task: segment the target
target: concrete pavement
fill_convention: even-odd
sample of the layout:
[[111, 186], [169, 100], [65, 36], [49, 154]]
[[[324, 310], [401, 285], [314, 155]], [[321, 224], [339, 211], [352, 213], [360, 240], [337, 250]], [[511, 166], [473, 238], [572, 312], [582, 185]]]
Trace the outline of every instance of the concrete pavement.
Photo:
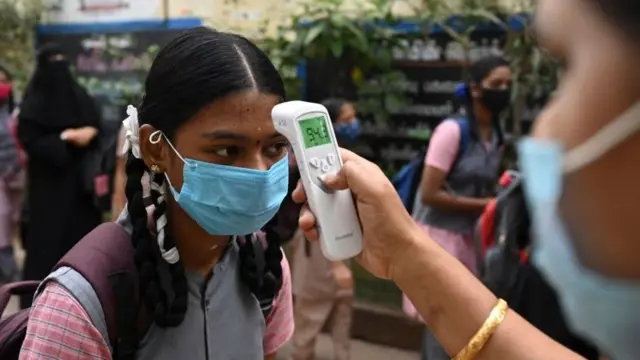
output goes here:
[[[415, 353], [369, 343], [356, 340], [351, 340], [352, 349], [351, 360], [420, 360], [419, 354]], [[322, 333], [316, 346], [316, 360], [333, 360], [333, 349], [330, 337]], [[278, 360], [288, 360], [288, 356], [290, 352], [290, 346], [287, 346], [278, 357]]]

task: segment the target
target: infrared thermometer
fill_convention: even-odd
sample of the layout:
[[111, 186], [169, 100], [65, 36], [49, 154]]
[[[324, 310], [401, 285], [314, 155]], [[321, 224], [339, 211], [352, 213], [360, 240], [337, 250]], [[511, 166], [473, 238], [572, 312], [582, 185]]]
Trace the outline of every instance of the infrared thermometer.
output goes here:
[[272, 120], [276, 130], [287, 138], [292, 146], [308, 201], [311, 210], [315, 216], [319, 234], [322, 252], [327, 259], [334, 261], [344, 260], [358, 255], [362, 250], [362, 233], [353, 198], [350, 189], [334, 190], [327, 188], [322, 179], [324, 175], [338, 172], [342, 167], [342, 161], [332, 124], [326, 108], [319, 104], [300, 101], [291, 101], [276, 105], [272, 111]]

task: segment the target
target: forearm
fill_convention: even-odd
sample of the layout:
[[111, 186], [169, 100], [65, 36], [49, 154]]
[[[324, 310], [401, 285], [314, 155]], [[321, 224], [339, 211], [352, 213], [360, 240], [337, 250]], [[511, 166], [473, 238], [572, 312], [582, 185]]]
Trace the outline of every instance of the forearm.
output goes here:
[[112, 221], [116, 221], [125, 206], [127, 199], [126, 201], [125, 189], [126, 183], [125, 166], [125, 162], [123, 157], [119, 157], [117, 160], [113, 186], [114, 188], [112, 198], [112, 205], [111, 209]]
[[475, 198], [459, 196], [456, 196], [444, 190], [440, 190], [431, 195], [427, 194], [423, 194], [422, 199], [423, 203], [429, 206], [440, 209], [452, 211], [471, 212], [482, 212], [489, 200], [485, 198]]
[[[449, 354], [455, 355], [465, 346], [482, 325], [497, 302], [497, 298], [459, 262], [422, 233], [416, 231], [412, 236], [412, 248], [405, 251], [393, 270], [393, 280], [411, 300], [413, 304]], [[513, 311], [509, 311], [504, 321], [498, 328], [477, 359], [560, 360], [582, 359], [580, 357], [555, 342], [529, 324]]]

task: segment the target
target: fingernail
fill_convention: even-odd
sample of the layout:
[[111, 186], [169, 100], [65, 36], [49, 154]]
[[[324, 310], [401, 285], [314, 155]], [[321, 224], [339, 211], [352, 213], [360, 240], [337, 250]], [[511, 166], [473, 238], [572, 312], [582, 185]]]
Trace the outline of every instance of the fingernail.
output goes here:
[[330, 173], [320, 175], [319, 177], [322, 182], [326, 182], [327, 177], [332, 176], [334, 176], [338, 173], [332, 172], [328, 172]]

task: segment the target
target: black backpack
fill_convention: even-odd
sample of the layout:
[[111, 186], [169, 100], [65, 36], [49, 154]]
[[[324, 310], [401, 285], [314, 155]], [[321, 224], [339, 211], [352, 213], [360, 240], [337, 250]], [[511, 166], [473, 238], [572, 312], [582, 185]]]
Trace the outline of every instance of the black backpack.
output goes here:
[[590, 360], [599, 360], [599, 352], [594, 346], [572, 333], [565, 320], [556, 292], [547, 282], [539, 271], [527, 258], [522, 256], [523, 252], [528, 252], [531, 245], [530, 228], [531, 223], [522, 187], [522, 178], [516, 173], [512, 173], [511, 183], [503, 188], [499, 195], [494, 210], [488, 207], [488, 211], [494, 211], [493, 221], [481, 223], [482, 226], [492, 226], [493, 242], [479, 262], [482, 282], [497, 296], [504, 299], [509, 303], [510, 307], [542, 332], [571, 350]]

